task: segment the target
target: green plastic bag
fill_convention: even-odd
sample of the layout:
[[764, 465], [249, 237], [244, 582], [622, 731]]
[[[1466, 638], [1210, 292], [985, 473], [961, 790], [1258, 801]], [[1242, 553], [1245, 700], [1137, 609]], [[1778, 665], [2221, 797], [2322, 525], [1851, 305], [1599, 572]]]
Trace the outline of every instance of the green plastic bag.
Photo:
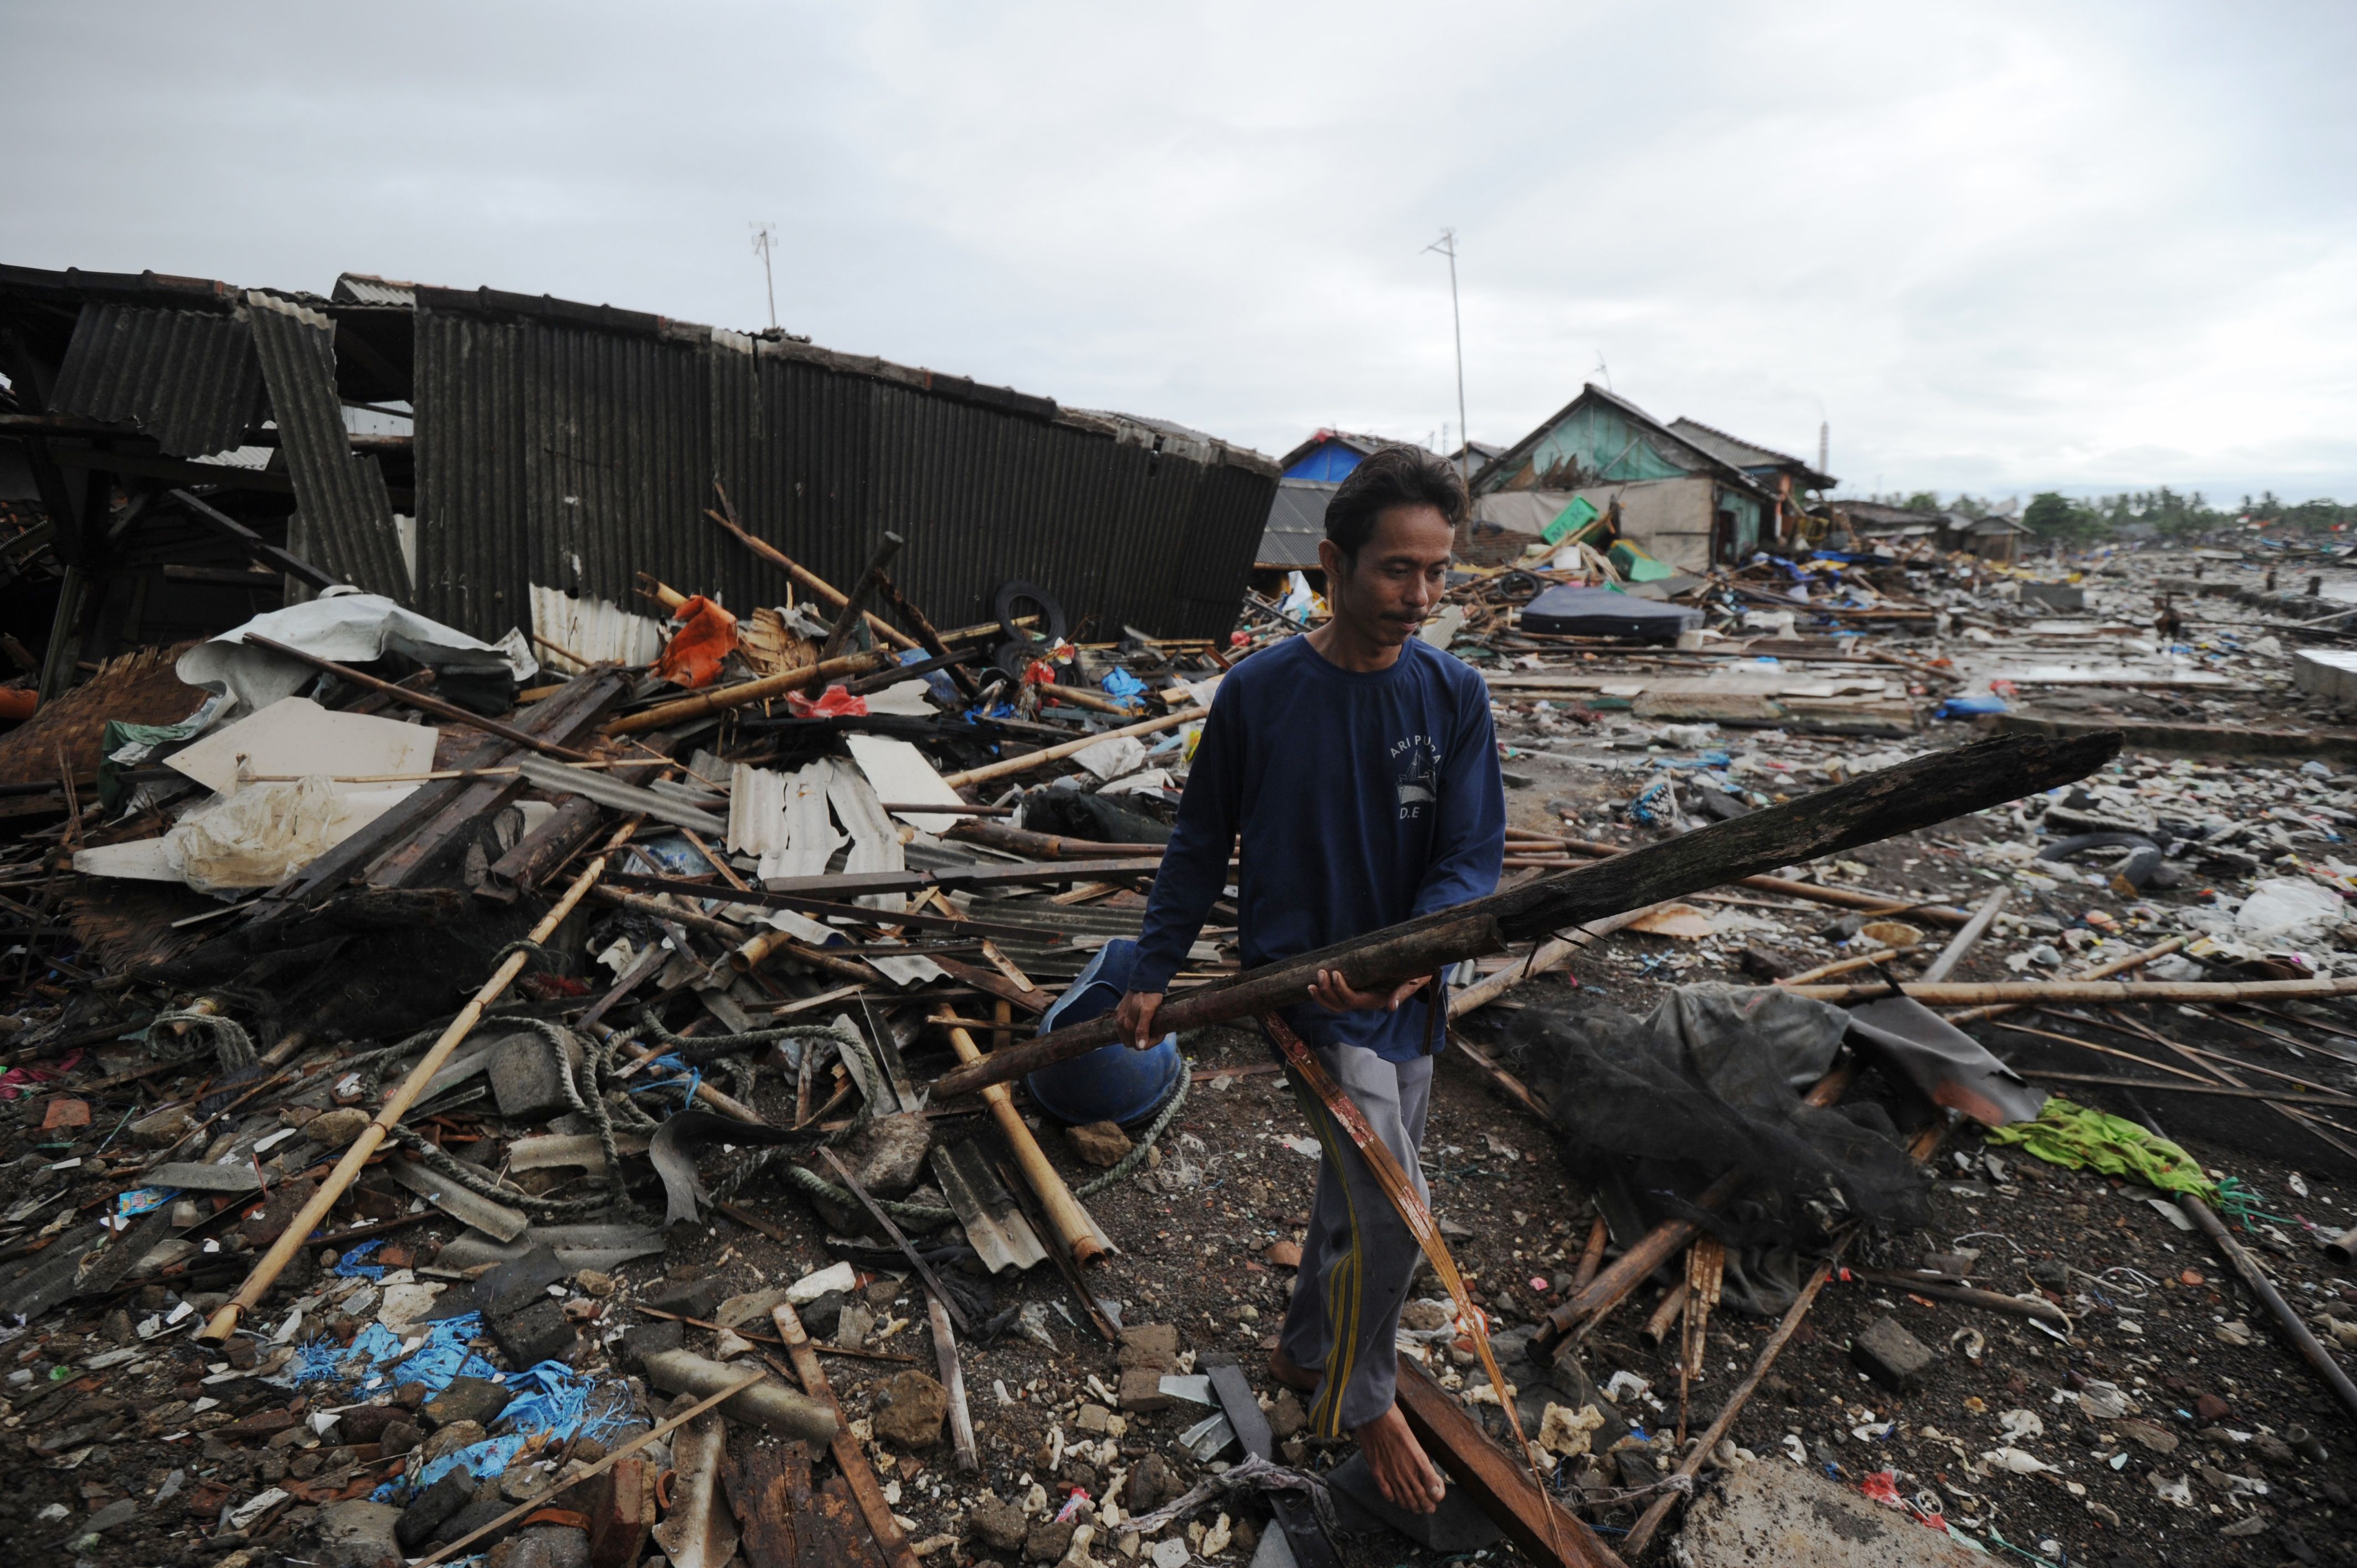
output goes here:
[[2078, 1105], [2058, 1096], [2048, 1098], [2038, 1118], [1989, 1130], [1987, 1143], [2018, 1146], [2043, 1161], [2073, 1169], [2092, 1168], [2106, 1175], [2135, 1178], [2162, 1191], [2189, 1194], [2214, 1202], [2218, 1190], [2193, 1157], [2176, 1144], [2154, 1135], [2137, 1123]]

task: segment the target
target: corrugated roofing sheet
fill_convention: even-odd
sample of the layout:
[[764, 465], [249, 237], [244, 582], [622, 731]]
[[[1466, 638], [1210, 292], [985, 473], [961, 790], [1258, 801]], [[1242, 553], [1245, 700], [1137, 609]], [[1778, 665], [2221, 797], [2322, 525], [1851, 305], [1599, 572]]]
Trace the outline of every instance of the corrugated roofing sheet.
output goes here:
[[1340, 483], [1289, 479], [1280, 480], [1273, 499], [1256, 559], [1257, 565], [1293, 568], [1315, 568], [1319, 564], [1318, 544], [1325, 536], [1325, 511]]
[[102, 420], [130, 422], [156, 439], [164, 453], [195, 458], [233, 448], [262, 409], [263, 378], [248, 323], [239, 315], [144, 307], [92, 301], [83, 304], [48, 404], [52, 411]]
[[683, 591], [715, 594], [737, 613], [789, 599], [791, 585], [704, 516], [720, 484], [743, 526], [828, 580], [848, 587], [887, 528], [907, 540], [892, 575], [939, 626], [985, 621], [1001, 583], [1027, 579], [1056, 594], [1076, 623], [1110, 638], [1125, 623], [1168, 636], [1214, 636], [1227, 629], [1260, 536], [1273, 477], [1265, 461], [1173, 426], [1058, 410], [1052, 403], [957, 379], [626, 312], [487, 294], [420, 289], [416, 368], [420, 608], [452, 624], [492, 636], [522, 618], [535, 588], [626, 604], [642, 570]]
[[335, 383], [332, 321], [317, 311], [258, 291], [248, 291], [243, 301], [298, 506], [289, 528], [289, 550], [348, 582], [405, 604], [414, 596], [382, 473], [373, 456], [352, 454]]

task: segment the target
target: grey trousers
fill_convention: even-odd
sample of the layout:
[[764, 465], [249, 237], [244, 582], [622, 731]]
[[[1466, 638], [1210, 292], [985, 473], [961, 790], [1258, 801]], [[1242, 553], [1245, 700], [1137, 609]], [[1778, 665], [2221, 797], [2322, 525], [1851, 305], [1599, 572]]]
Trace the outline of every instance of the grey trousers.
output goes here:
[[[1324, 1374], [1308, 1409], [1311, 1430], [1319, 1436], [1339, 1437], [1382, 1415], [1394, 1402], [1397, 1373], [1394, 1337], [1421, 1250], [1343, 1127], [1289, 1068], [1286, 1076], [1322, 1149], [1303, 1256], [1279, 1338], [1280, 1352], [1294, 1364]], [[1418, 1155], [1429, 1102], [1433, 1058], [1394, 1063], [1354, 1045], [1318, 1048], [1314, 1053], [1407, 1174], [1418, 1196], [1430, 1201]]]

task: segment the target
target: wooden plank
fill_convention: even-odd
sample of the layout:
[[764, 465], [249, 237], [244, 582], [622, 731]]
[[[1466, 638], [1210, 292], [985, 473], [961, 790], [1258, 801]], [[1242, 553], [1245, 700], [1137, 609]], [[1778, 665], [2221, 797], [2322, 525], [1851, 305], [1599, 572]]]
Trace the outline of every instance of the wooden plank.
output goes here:
[[[855, 1500], [889, 1568], [919, 1568], [919, 1562], [884, 1498], [881, 1487], [834, 1394], [815, 1350], [791, 1305], [780, 1304], [772, 1312], [773, 1322], [787, 1347], [789, 1357], [807, 1395], [834, 1412], [839, 1428], [829, 1446]], [[845, 1559], [819, 1557], [811, 1562], [831, 1563]]]
[[1566, 1568], [1620, 1568], [1621, 1560], [1581, 1521], [1540, 1490], [1522, 1465], [1485, 1434], [1470, 1413], [1432, 1379], [1421, 1363], [1403, 1354], [1400, 1358], [1396, 1404], [1425, 1451], [1534, 1563]]
[[[1914, 831], [2084, 777], [2118, 754], [2117, 736], [2106, 733], [2063, 743], [2029, 739], [1985, 741], [1913, 759], [1834, 788], [1334, 944], [1166, 997], [1154, 1022], [1157, 1031], [1182, 1030], [1293, 1004], [1321, 969], [1342, 968], [1360, 987], [1392, 984], [1615, 914]], [[934, 1085], [936, 1101], [1086, 1054], [1115, 1039], [1117, 1022], [1111, 1014], [993, 1052], [984, 1062], [955, 1068]]]
[[780, 1445], [749, 1447], [741, 1464], [733, 1460], [725, 1465], [721, 1476], [740, 1530], [739, 1552], [751, 1568], [802, 1568], [797, 1522], [806, 1509], [809, 1491], [807, 1447], [798, 1440]]

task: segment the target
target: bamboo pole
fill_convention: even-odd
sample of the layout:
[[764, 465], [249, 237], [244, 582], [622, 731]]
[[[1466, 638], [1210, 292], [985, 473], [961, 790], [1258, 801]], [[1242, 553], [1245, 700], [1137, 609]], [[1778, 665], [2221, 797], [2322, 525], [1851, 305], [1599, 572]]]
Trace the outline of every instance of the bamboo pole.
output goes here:
[[884, 668], [896, 661], [891, 650], [877, 649], [834, 659], [791, 671], [697, 693], [608, 722], [599, 732], [612, 736], [634, 734], [786, 695], [843, 677]]
[[[2357, 977], [2331, 977], [2309, 980], [2254, 983], [2068, 981], [1975, 983], [1900, 983], [1900, 992], [1929, 1005], [1973, 1006], [1981, 1004], [2058, 1003], [2104, 1004], [2233, 1002], [2250, 1000], [2328, 998], [2357, 994]], [[1797, 994], [1835, 1003], [1871, 999], [1890, 993], [1888, 985], [1821, 984], [1786, 987]]]
[[[1010, 1090], [1004, 1084], [992, 1084], [981, 1091], [1024, 1175], [1074, 1260], [1083, 1265], [1102, 1262], [1110, 1254], [1108, 1245], [1092, 1216], [1056, 1172], [1013, 1103]], [[943, 1027], [962, 1062], [979, 1062], [984, 1056], [967, 1030], [950, 1024]], [[945, 1004], [935, 1015], [937, 1021], [954, 1016]]]
[[[704, 514], [727, 530], [758, 556], [786, 572], [793, 581], [839, 612], [847, 602], [848, 596], [716, 510], [706, 509]], [[872, 612], [861, 612], [873, 633], [902, 650], [912, 650], [920, 646], [917, 640], [898, 630]]]
[[[2182, 949], [2186, 944], [2186, 939], [2179, 937], [2169, 939], [2149, 948], [2083, 972], [2072, 978], [2083, 981], [2103, 980], [2140, 968], [2161, 957]], [[1946, 1021], [1957, 1026], [2018, 1011], [2030, 1004], [2008, 1003], [1974, 1008], [1947, 1015]]]
[[1207, 710], [1190, 707], [1176, 713], [1053, 746], [1032, 753], [942, 777], [942, 781], [952, 789], [985, 782], [1064, 759], [1102, 741], [1161, 732], [1204, 716]]
[[956, 1466], [962, 1472], [974, 1473], [979, 1466], [974, 1429], [963, 1381], [962, 1365], [945, 1302], [938, 1294], [929, 1289], [925, 1294], [941, 1379], [947, 1399], [947, 1411]]
[[1865, 968], [1874, 967], [1891, 960], [1916, 952], [1926, 944], [1915, 943], [1838, 960], [1808, 970], [1774, 983], [1784, 988], [1806, 984]]
[[[231, 1300], [219, 1309], [197, 1337], [201, 1342], [222, 1343], [236, 1329], [242, 1315], [259, 1303], [389, 1134], [488, 1009], [522, 971], [531, 958], [526, 950], [511, 953], [441, 1035], [353, 1143], [317, 1189], [254, 1267]], [[643, 819], [634, 816], [618, 827], [603, 851], [587, 865], [525, 940], [535, 946], [546, 941], [591, 890], [606, 868], [608, 857], [630, 840]]]

